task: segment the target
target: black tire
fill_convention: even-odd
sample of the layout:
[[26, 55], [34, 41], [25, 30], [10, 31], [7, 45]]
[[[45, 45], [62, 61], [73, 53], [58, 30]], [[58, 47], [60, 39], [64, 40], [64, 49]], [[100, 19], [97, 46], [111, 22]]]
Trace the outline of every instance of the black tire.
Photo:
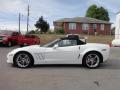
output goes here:
[[[94, 69], [99, 67], [102, 60], [101, 55], [97, 52], [90, 52], [86, 54], [83, 59], [83, 64], [82, 62], [83, 66], [84, 66], [91, 69]], [[90, 65], [91, 64], [93, 65]]]
[[[29, 68], [33, 66], [34, 62], [32, 55], [26, 52], [20, 52], [16, 54], [14, 58], [14, 65], [20, 68]], [[20, 55], [26, 55], [26, 59], [27, 57], [29, 58], [25, 60], [25, 57], [22, 57], [22, 61], [20, 58]], [[28, 63], [27, 61], [28, 59]], [[26, 64], [26, 65], [25, 66], [25, 64]]]

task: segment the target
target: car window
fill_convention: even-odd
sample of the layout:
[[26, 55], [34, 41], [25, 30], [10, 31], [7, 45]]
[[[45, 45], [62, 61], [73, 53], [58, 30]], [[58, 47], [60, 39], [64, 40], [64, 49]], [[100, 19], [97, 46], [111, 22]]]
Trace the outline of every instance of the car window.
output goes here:
[[32, 36], [31, 35], [27, 35], [24, 37], [28, 38], [32, 38]]
[[57, 39], [44, 45], [41, 47], [52, 47], [56, 44], [58, 44], [58, 42], [62, 41], [59, 39]]
[[12, 36], [18, 36], [20, 34], [18, 32], [14, 32], [13, 31]]
[[0, 34], [2, 34], [6, 35], [11, 36], [13, 32], [12, 31], [0, 30]]
[[87, 43], [82, 41], [83, 40], [78, 40], [77, 43], [77, 45], [83, 45]]
[[33, 35], [25, 35], [26, 38], [37, 38], [37, 36]]
[[66, 40], [61, 40], [58, 44], [59, 47], [64, 47], [69, 46], [73, 46], [77, 45], [77, 40], [70, 40], [64, 39]]

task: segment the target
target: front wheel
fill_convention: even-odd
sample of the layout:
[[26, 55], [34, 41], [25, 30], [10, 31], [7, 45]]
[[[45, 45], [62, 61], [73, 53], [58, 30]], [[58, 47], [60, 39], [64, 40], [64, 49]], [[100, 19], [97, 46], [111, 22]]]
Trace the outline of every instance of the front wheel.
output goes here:
[[87, 54], [86, 54], [83, 60], [83, 65], [87, 67], [88, 68], [92, 69], [96, 68], [100, 66], [101, 58], [100, 54], [96, 52], [91, 52]]
[[27, 68], [32, 66], [33, 64], [33, 60], [32, 56], [25, 52], [21, 52], [19, 53], [15, 56], [14, 61], [15, 66], [19, 67], [20, 68]]

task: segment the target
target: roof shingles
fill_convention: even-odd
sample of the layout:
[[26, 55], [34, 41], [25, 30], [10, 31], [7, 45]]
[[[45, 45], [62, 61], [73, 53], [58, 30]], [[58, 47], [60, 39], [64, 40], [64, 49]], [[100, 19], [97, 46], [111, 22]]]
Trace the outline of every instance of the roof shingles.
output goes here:
[[65, 18], [54, 21], [55, 22], [74, 22], [87, 23], [94, 23], [107, 24], [113, 24], [110, 22], [105, 21], [92, 18], [86, 17], [75, 17], [73, 18]]

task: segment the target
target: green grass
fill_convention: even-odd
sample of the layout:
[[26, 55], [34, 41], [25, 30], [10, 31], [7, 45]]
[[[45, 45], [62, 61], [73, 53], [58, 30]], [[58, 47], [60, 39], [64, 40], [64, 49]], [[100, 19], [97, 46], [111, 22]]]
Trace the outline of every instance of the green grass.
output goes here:
[[[87, 41], [87, 42], [92, 43], [105, 43], [106, 44], [111, 43], [111, 42], [114, 38], [114, 36], [109, 36], [101, 35], [97, 36], [91, 35], [90, 36], [86, 35], [80, 35], [88, 38]], [[65, 35], [51, 34], [42, 34], [37, 36], [41, 37], [40, 38], [41, 42], [41, 44], [45, 44], [58, 38], [66, 36]]]

